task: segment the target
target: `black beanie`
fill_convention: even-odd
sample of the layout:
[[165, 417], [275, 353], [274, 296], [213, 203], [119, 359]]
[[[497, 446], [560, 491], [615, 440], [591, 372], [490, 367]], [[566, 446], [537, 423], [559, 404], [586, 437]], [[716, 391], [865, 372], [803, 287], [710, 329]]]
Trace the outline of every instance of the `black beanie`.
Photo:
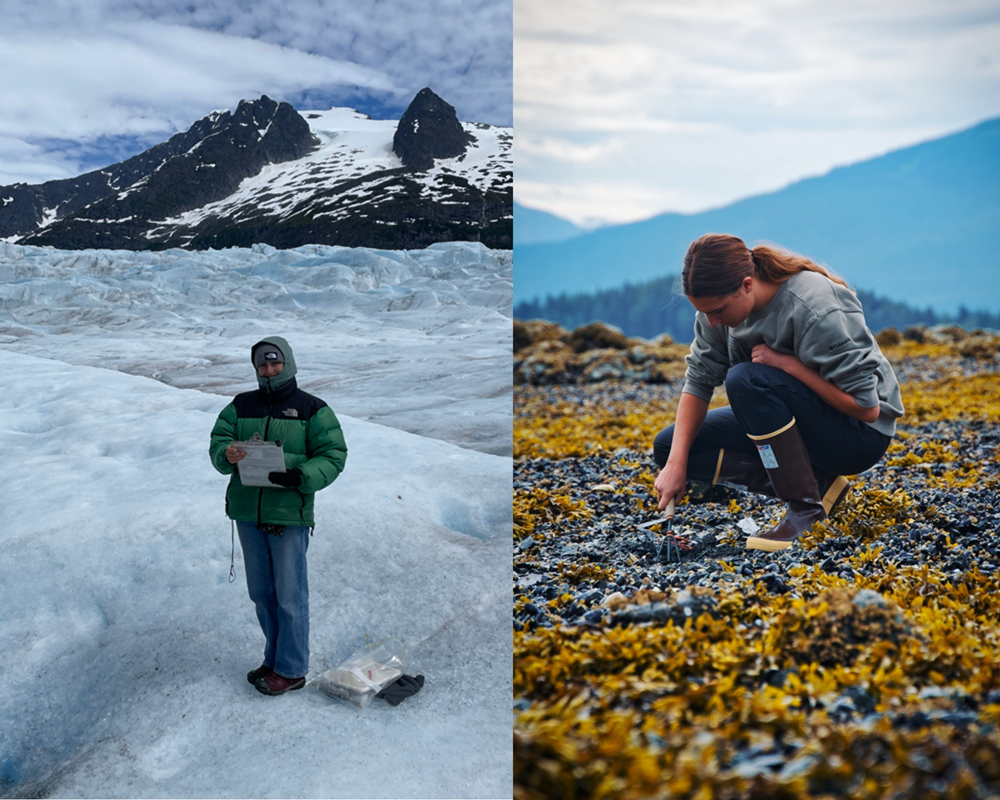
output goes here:
[[279, 348], [269, 343], [264, 343], [255, 349], [253, 355], [253, 363], [256, 370], [265, 363], [284, 363], [284, 356]]

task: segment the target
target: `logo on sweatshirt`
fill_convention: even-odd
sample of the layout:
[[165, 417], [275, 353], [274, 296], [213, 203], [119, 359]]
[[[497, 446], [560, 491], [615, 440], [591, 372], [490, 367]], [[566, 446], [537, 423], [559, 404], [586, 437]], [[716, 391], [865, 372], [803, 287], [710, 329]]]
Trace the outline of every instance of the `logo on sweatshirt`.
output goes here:
[[850, 337], [847, 337], [829, 346], [828, 350], [833, 350], [841, 347], [850, 342]]

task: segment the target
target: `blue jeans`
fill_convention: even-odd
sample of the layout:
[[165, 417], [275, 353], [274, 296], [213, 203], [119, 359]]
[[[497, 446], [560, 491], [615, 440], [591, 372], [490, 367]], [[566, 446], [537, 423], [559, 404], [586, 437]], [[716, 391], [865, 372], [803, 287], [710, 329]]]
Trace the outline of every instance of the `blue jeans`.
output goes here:
[[258, 619], [265, 637], [263, 664], [287, 679], [307, 675], [309, 661], [309, 617], [306, 554], [309, 542], [309, 527], [286, 526], [283, 536], [270, 535], [260, 530], [256, 523], [236, 521], [244, 557], [249, 596], [255, 605]]

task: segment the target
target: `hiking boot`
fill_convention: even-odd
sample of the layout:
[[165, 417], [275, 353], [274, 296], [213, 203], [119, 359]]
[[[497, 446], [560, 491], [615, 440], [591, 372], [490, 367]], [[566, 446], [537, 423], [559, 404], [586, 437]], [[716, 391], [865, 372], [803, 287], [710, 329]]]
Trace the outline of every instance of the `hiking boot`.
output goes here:
[[247, 680], [251, 685], [255, 685], [257, 680], [273, 672], [273, 668], [262, 665], [261, 666], [247, 673]]
[[770, 477], [766, 469], [762, 465], [760, 457], [732, 450], [720, 449], [714, 465], [714, 472], [710, 482], [714, 485], [727, 486], [759, 494], [775, 497], [775, 493], [770, 481]]
[[304, 686], [306, 681], [305, 677], [291, 678], [286, 678], [275, 672], [271, 671], [270, 673], [258, 679], [254, 684], [255, 688], [260, 692], [267, 695], [278, 695], [283, 694], [289, 691], [300, 689]]

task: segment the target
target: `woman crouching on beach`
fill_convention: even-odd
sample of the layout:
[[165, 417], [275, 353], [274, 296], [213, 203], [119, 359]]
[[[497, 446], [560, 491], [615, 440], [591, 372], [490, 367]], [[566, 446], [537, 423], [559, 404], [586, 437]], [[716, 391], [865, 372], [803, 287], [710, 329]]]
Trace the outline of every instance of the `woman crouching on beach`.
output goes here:
[[[861, 305], [852, 290], [841, 279], [805, 257], [768, 246], [749, 247], [733, 235], [707, 234], [691, 244], [684, 259], [683, 291], [698, 313], [675, 423], [656, 436], [653, 455], [661, 470], [654, 483], [661, 509], [684, 496], [687, 479], [732, 485], [786, 501], [786, 515], [775, 527], [747, 539], [747, 548], [773, 551], [787, 548], [816, 521], [824, 520], [850, 487], [844, 476], [870, 469], [884, 454], [895, 432], [895, 420], [904, 413], [899, 386], [893, 371], [867, 327]], [[724, 383], [731, 406], [708, 410], [714, 389]]]

